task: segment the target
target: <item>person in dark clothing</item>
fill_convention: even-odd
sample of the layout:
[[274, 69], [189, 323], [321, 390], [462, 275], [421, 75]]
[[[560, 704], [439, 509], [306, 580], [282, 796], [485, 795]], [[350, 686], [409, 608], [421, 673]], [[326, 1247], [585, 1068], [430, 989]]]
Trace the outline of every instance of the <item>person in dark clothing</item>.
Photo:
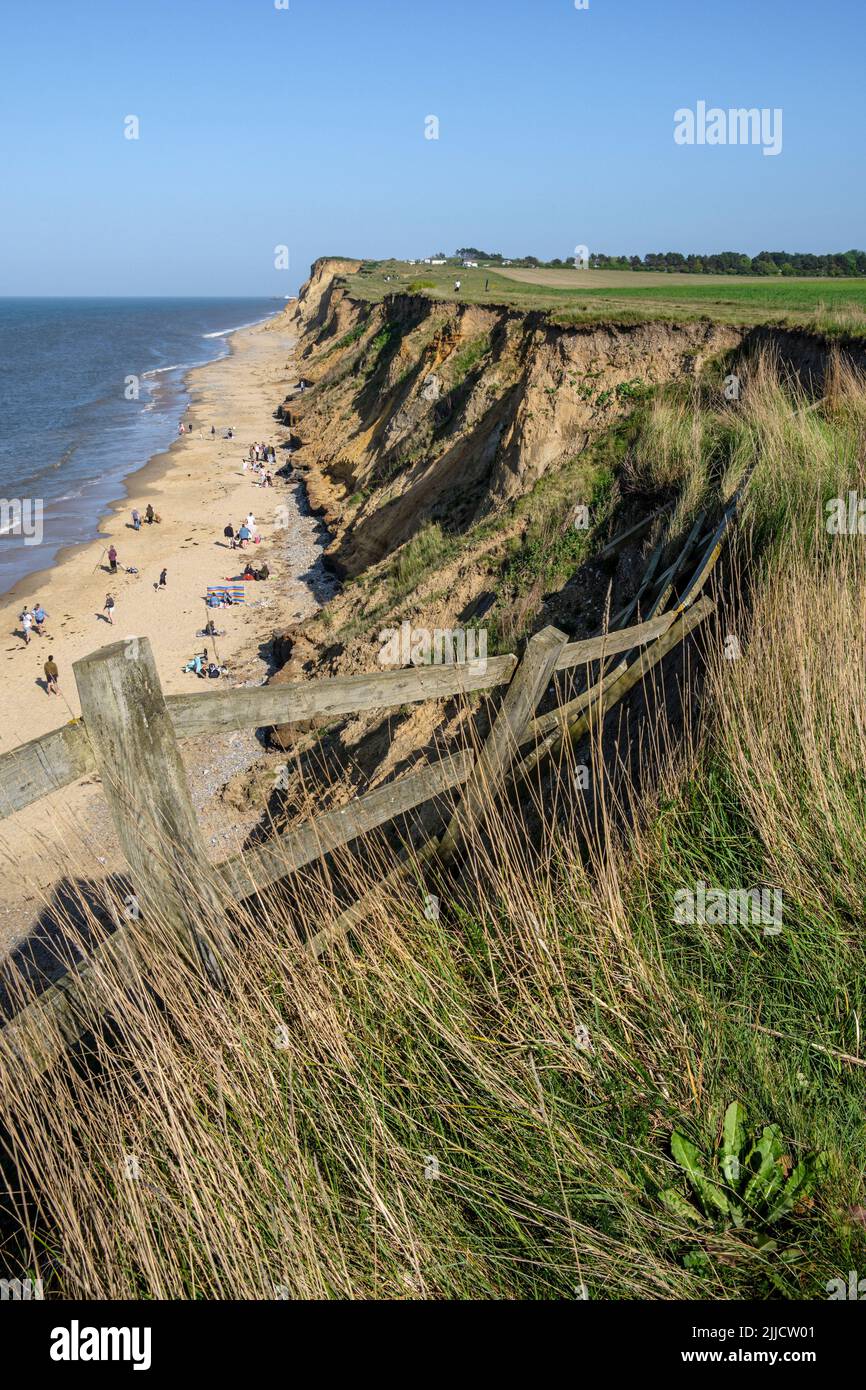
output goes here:
[[231, 549], [236, 549], [234, 528], [230, 522], [224, 529], [224, 536], [229, 542]]

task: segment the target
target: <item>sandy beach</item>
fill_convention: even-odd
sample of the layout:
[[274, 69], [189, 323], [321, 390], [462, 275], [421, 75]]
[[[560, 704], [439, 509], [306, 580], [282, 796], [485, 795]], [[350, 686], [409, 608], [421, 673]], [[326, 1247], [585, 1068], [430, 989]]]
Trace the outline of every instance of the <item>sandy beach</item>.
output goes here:
[[[273, 420], [273, 412], [291, 383], [293, 339], [283, 314], [232, 336], [230, 356], [190, 371], [186, 381], [192, 402], [184, 418], [194, 428], [126, 481], [129, 496], [112, 507], [95, 542], [66, 549], [51, 570], [28, 577], [0, 599], [0, 660], [3, 676], [2, 752], [65, 723], [80, 713], [72, 665], [81, 656], [130, 635], [149, 637], [164, 689], [169, 693], [219, 688], [182, 670], [185, 663], [211, 641], [196, 635], [211, 615], [225, 635], [215, 642], [219, 660], [230, 669], [222, 679], [231, 685], [260, 683], [268, 676], [267, 647], [274, 631], [315, 612], [320, 525], [309, 513], [297, 484], [275, 477], [273, 488], [262, 488], [240, 462], [253, 440], [275, 444], [278, 469], [286, 462], [287, 431]], [[5, 861], [4, 890], [0, 898], [0, 954], [22, 938], [59, 876], [98, 877], [122, 866], [98, 786], [82, 781], [0, 823], [0, 853]], [[229, 813], [218, 814], [210, 804], [228, 777], [250, 765], [263, 751], [252, 730], [183, 745], [193, 792], [211, 843], [231, 850], [235, 837]], [[206, 586], [240, 575], [247, 557], [257, 567], [267, 561], [271, 579], [246, 585], [247, 605], [237, 608], [205, 610]], [[251, 510], [263, 543], [232, 552], [222, 534], [228, 521], [236, 527]], [[18, 614], [40, 601], [49, 615], [44, 634], [25, 645], [19, 633]], [[59, 667], [61, 699], [45, 691], [42, 666], [51, 652]], [[143, 513], [150, 502], [162, 522], [132, 529], [131, 508]], [[113, 628], [101, 614], [109, 591], [116, 601]], [[118, 553], [118, 573], [109, 574], [106, 550], [113, 542]], [[164, 566], [168, 571], [166, 590], [157, 592], [155, 585]], [[234, 439], [221, 438], [226, 425], [234, 428]]]

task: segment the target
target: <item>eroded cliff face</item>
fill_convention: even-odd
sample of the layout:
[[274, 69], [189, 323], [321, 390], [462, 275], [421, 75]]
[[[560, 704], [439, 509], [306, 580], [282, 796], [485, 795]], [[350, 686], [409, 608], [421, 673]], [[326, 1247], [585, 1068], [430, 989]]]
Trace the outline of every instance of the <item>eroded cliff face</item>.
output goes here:
[[[650, 552], [663, 537], [663, 519], [609, 560], [594, 558], [593, 542], [582, 543], [573, 526], [575, 504], [591, 504], [593, 528], [622, 530], [674, 499], [671, 493], [645, 492], [629, 473], [635, 403], [651, 388], [699, 376], [710, 358], [727, 372], [753, 347], [771, 347], [805, 385], [820, 388], [834, 355], [826, 341], [808, 333], [692, 322], [559, 327], [542, 313], [524, 313], [505, 305], [469, 305], [401, 292], [372, 303], [352, 284], [361, 262], [320, 259], [289, 313], [299, 335], [295, 371], [313, 384], [303, 391], [293, 388], [277, 412], [291, 426], [296, 446], [292, 459], [332, 536], [325, 560], [346, 582], [315, 618], [275, 636], [274, 656], [287, 664], [271, 679], [290, 681], [376, 670], [384, 631], [405, 622], [427, 630], [483, 623], [496, 649], [510, 651], [539, 624], [553, 623], [575, 639], [591, 635], [637, 591]], [[355, 715], [327, 734], [313, 732], [317, 756], [334, 756], [339, 766], [384, 776], [429, 743], [448, 743], [466, 712], [423, 705], [408, 711]], [[271, 733], [277, 747], [291, 747], [308, 735], [304, 728], [286, 726]]]
[[314, 335], [328, 320], [331, 312], [336, 278], [356, 273], [362, 263], [356, 260], [328, 258], [321, 258], [312, 265], [309, 279], [302, 287], [298, 298], [290, 308], [290, 320], [301, 333]]
[[707, 357], [738, 347], [743, 331], [706, 322], [563, 328], [552, 326], [543, 315], [520, 313], [503, 306], [477, 306], [433, 301], [419, 295], [396, 294], [375, 306], [351, 295], [351, 276], [359, 263], [319, 261], [294, 310], [305, 373], [315, 387], [286, 401], [284, 411], [303, 446], [296, 457], [307, 477], [310, 498], [335, 534], [329, 556], [341, 576], [358, 574], [410, 538], [425, 523], [439, 520], [457, 531], [530, 491], [543, 475], [579, 453], [633, 407], [636, 396], [647, 387], [695, 374]]

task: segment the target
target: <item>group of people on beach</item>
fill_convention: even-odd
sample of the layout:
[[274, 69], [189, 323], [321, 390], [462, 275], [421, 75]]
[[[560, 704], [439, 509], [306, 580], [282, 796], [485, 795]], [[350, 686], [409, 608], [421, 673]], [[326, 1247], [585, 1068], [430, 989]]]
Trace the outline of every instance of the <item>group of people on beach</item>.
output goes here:
[[248, 455], [248, 462], [251, 464], [259, 463], [264, 464], [269, 463], [276, 464], [276, 451], [273, 444], [264, 444], [264, 442], [255, 442], [249, 446]]
[[253, 567], [252, 563], [248, 561], [244, 569], [242, 576], [243, 580], [247, 580], [264, 581], [269, 579], [270, 573], [269, 567], [265, 561], [261, 567], [257, 569]]
[[[107, 550], [108, 567], [111, 574], [116, 574], [119, 567], [132, 576], [138, 576], [138, 568], [131, 566], [124, 566], [120, 563], [116, 547], [113, 542]], [[114, 625], [114, 612], [116, 605], [116, 601], [112, 593], [106, 593], [102, 614], [109, 625]], [[165, 591], [167, 587], [167, 567], [162, 567], [159, 577], [153, 584], [154, 591], [159, 592]], [[146, 521], [150, 524], [161, 519], [154, 513], [152, 506], [148, 504], [145, 516]], [[132, 510], [133, 527], [136, 531], [140, 530], [141, 522], [140, 513], [137, 508]]]
[[231, 522], [225, 526], [223, 534], [232, 550], [237, 548], [244, 549], [249, 542], [260, 543], [261, 537], [256, 530], [256, 520], [254, 515], [251, 511], [235, 530]]
[[[20, 627], [25, 645], [29, 645], [34, 632], [41, 637], [49, 635], [45, 632], [45, 625], [49, 616], [39, 600], [32, 608], [25, 608], [19, 618]], [[58, 695], [59, 670], [52, 653], [49, 653], [47, 660], [44, 664], [45, 685], [46, 691], [49, 695]]]
[[248, 456], [241, 459], [243, 473], [249, 467], [258, 479], [258, 484], [263, 487], [273, 487], [273, 477], [266, 464], [276, 464], [276, 452], [273, 445], [255, 442], [249, 446]]
[[228, 668], [211, 659], [207, 647], [204, 647], [201, 653], [196, 653], [182, 669], [186, 672], [191, 672], [200, 678], [217, 678], [224, 674]]
[[[32, 609], [27, 607], [19, 617], [20, 631], [25, 645], [29, 645], [34, 632], [40, 636], [46, 635], [44, 627], [48, 615], [41, 603], [37, 602]], [[119, 568], [133, 576], [139, 575], [136, 567], [121, 565], [116, 547], [112, 541], [107, 551], [108, 571], [112, 574], [117, 574]], [[97, 615], [113, 627], [116, 602], [113, 593], [106, 593], [101, 614]], [[58, 694], [56, 665], [51, 654], [46, 665], [46, 687], [49, 693]], [[167, 587], [167, 568], [163, 567], [153, 587], [156, 592], [164, 592]], [[144, 519], [150, 524], [161, 520], [148, 503]], [[141, 526], [141, 514], [137, 508], [132, 511], [133, 529], [139, 531]], [[47, 671], [49, 664], [55, 669], [51, 672]]]
[[[254, 442], [242, 462], [245, 473], [249, 466], [258, 477], [260, 486], [273, 487], [273, 477], [268, 465], [276, 465], [276, 449], [272, 443]], [[251, 510], [236, 528], [229, 522], [223, 530], [231, 549], [245, 549], [249, 543], [261, 543], [254, 514]], [[39, 601], [31, 608], [26, 608], [18, 620], [25, 645], [29, 645], [33, 633], [44, 637], [48, 614]], [[182, 668], [202, 678], [220, 676], [227, 668], [210, 658], [206, 647]], [[131, 530], [140, 533], [143, 522], [149, 526], [162, 521], [149, 502], [143, 514], [137, 506], [131, 509]], [[46, 693], [59, 695], [59, 669], [52, 653], [44, 664]], [[133, 576], [138, 575], [137, 568], [121, 564], [116, 545], [112, 541], [107, 550], [107, 566], [103, 565], [114, 576], [120, 569]], [[242, 580], [264, 581], [270, 578], [270, 569], [266, 562], [257, 568], [249, 560], [243, 569]], [[112, 627], [117, 604], [114, 593], [108, 592], [100, 616]], [[157, 593], [167, 589], [167, 568], [163, 567], [153, 587]], [[211, 617], [200, 635], [214, 639], [224, 634], [218, 633]], [[192, 432], [192, 425], [179, 421], [178, 436]], [[223, 434], [223, 438], [232, 439], [234, 431], [230, 426]], [[226, 607], [231, 601], [227, 591], [221, 598]], [[210, 428], [211, 439], [216, 437], [216, 426]]]
[[[145, 511], [144, 520], [149, 526], [154, 523], [158, 523], [162, 520], [155, 512], [152, 505], [148, 504]], [[140, 531], [142, 523], [142, 517], [138, 508], [133, 508], [131, 513], [132, 519], [132, 527], [136, 532]]]
[[44, 631], [44, 625], [47, 620], [48, 615], [41, 603], [37, 601], [32, 609], [26, 608], [19, 617], [19, 621], [25, 645], [29, 644], [34, 630], [38, 636], [46, 635]]

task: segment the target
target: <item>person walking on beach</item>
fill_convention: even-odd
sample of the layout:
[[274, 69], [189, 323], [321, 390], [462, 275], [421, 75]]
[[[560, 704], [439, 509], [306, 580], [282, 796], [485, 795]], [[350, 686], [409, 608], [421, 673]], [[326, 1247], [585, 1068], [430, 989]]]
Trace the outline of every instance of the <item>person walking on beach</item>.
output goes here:
[[132, 518], [133, 528], [136, 532], [140, 530], [141, 526], [141, 516], [138, 509], [134, 508], [132, 511]]
[[108, 558], [110, 571], [113, 575], [117, 573], [117, 566], [118, 558], [115, 546], [112, 544], [108, 551]]
[[234, 529], [231, 523], [228, 523], [224, 529], [224, 536], [229, 543], [231, 549], [235, 550], [235, 536]]
[[244, 549], [247, 543], [251, 538], [251, 534], [250, 530], [245, 523], [242, 523], [237, 532], [237, 540], [239, 548]]
[[33, 621], [36, 632], [40, 636], [44, 635], [44, 624], [47, 619], [48, 615], [41, 604], [38, 600], [33, 614]]
[[158, 582], [154, 584], [155, 591], [160, 592], [164, 591], [167, 586], [167, 568], [163, 568], [160, 573]]
[[256, 524], [254, 515], [251, 511], [246, 518], [245, 525], [253, 536], [256, 530]]
[[152, 524], [154, 519], [154, 511], [152, 504], [148, 504], [145, 513], [145, 519], [148, 524]]
[[30, 610], [25, 610], [21, 615], [19, 621], [20, 621], [23, 638], [25, 645], [29, 644], [32, 634], [33, 616]]
[[115, 607], [115, 601], [112, 595], [109, 592], [106, 596], [103, 610], [106, 616], [106, 620], [111, 626], [114, 623], [113, 614]]
[[58, 687], [59, 673], [58, 667], [54, 660], [53, 655], [49, 654], [48, 660], [44, 664], [44, 670], [46, 681], [46, 692], [49, 694], [58, 695], [59, 691]]

